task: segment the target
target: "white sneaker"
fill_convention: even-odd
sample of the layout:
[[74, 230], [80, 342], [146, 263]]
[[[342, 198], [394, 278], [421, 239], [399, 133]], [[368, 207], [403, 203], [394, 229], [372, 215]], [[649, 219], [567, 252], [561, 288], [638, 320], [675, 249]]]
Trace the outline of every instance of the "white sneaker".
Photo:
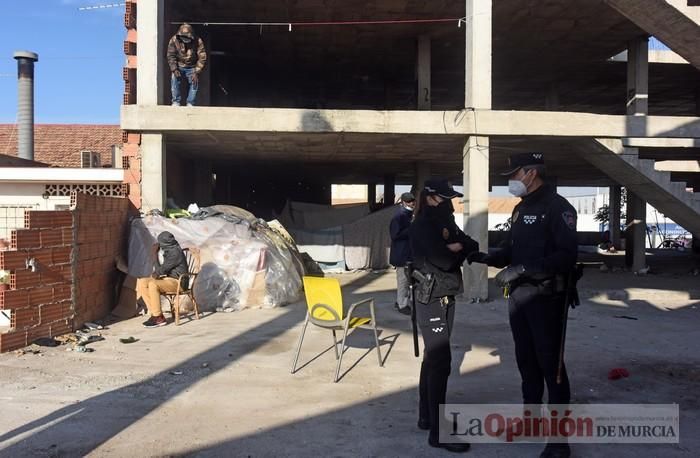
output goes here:
[[189, 103], [188, 102], [186, 106], [189, 107], [193, 107], [194, 105]]
[[181, 104], [177, 102], [173, 102], [171, 106], [172, 106], [176, 107], [175, 106], [179, 107], [180, 105]]

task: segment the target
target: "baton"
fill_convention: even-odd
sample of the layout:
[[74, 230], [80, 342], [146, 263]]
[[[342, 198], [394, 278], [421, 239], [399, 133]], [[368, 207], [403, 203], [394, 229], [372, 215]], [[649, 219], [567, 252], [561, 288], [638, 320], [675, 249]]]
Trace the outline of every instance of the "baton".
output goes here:
[[406, 266], [409, 279], [409, 289], [411, 296], [412, 303], [411, 312], [412, 333], [413, 337], [414, 356], [419, 358], [419, 350], [417, 330], [416, 317], [416, 304], [414, 286], [415, 283], [414, 276], [413, 262], [407, 262]]
[[557, 372], [556, 383], [561, 385], [562, 377], [562, 373], [564, 361], [565, 343], [567, 327], [569, 306], [571, 290], [571, 284], [573, 276], [573, 272], [570, 272], [567, 277], [567, 281], [565, 297], [565, 309], [563, 313], [562, 324], [562, 332], [561, 336], [559, 356]]

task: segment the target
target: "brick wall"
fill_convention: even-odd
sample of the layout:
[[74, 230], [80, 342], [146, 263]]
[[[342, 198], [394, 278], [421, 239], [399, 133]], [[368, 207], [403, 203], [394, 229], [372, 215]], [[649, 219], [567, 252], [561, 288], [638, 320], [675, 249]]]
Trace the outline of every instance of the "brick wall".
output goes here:
[[[137, 32], [136, 28], [137, 0], [127, 0], [125, 10], [124, 23], [127, 33], [124, 43], [124, 52], [126, 56], [126, 65], [122, 73], [125, 85], [123, 101], [123, 105], [135, 104], [137, 100], [136, 86], [137, 78]], [[141, 164], [140, 147], [141, 137], [139, 133], [123, 131], [123, 168], [125, 172], [125, 182], [128, 186], [128, 196], [134, 209], [141, 209]]]
[[[26, 346], [39, 337], [57, 336], [72, 331], [74, 313], [71, 300], [73, 244], [73, 214], [69, 211], [25, 211], [25, 229], [12, 230], [10, 250], [0, 251], [0, 269], [11, 271], [10, 282], [10, 289], [0, 292], [0, 309], [11, 310], [11, 330], [0, 335], [0, 353]], [[36, 273], [27, 268], [26, 260], [34, 258], [37, 268]]]
[[80, 327], [85, 322], [102, 318], [110, 313], [116, 301], [114, 287], [117, 275], [115, 264], [116, 257], [125, 252], [128, 221], [129, 200], [121, 198], [100, 197], [74, 193], [72, 206], [75, 217], [74, 273], [75, 277], [74, 287], [75, 327]]
[[[25, 228], [13, 231], [10, 250], [0, 251], [0, 269], [11, 271], [10, 288], [0, 292], [0, 309], [11, 310], [11, 329], [0, 335], [0, 353], [27, 346], [38, 338], [61, 335], [79, 327], [85, 322], [102, 318], [109, 313], [115, 302], [114, 286], [116, 277], [115, 258], [125, 251], [129, 202], [126, 198], [102, 197], [76, 193], [72, 197], [72, 211], [26, 211], [25, 216]], [[27, 259], [35, 259], [37, 268], [35, 273], [26, 267]]]

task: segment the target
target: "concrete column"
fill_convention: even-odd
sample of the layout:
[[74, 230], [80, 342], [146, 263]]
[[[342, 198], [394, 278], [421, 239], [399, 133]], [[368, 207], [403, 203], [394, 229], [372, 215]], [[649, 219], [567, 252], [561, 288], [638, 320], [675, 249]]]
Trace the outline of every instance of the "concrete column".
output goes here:
[[417, 77], [418, 83], [417, 106], [418, 110], [430, 110], [432, 94], [431, 87], [431, 40], [429, 36], [425, 35], [421, 35], [418, 40]]
[[621, 187], [617, 185], [615, 186], [611, 186], [609, 190], [609, 204], [608, 208], [609, 212], [609, 224], [610, 238], [611, 242], [616, 249], [620, 249], [620, 231], [621, 209]]
[[[478, 242], [481, 251], [488, 251], [488, 210], [489, 188], [489, 137], [470, 136], [464, 149], [464, 232]], [[465, 264], [464, 271], [465, 294], [468, 298], [483, 300], [488, 299], [488, 275], [487, 266], [480, 264], [469, 265]]]
[[155, 209], [163, 210], [165, 207], [166, 193], [166, 153], [162, 134], [142, 134], [140, 148], [141, 156], [142, 178], [141, 182], [142, 202], [142, 211], [146, 212]]
[[[492, 100], [492, 0], [466, 0], [465, 43], [466, 58], [465, 79], [465, 107], [470, 108], [491, 110]], [[486, 251], [488, 247], [488, 208], [489, 186], [489, 138], [481, 136], [468, 137], [463, 153], [464, 217], [464, 231], [478, 242], [481, 250]], [[481, 264], [473, 264], [469, 267], [465, 262], [464, 271], [465, 297], [477, 300], [488, 300], [488, 274], [487, 267]]]
[[166, 64], [166, 59], [164, 17], [164, 0], [151, 0], [147, 2], [139, 2], [137, 16], [137, 47], [138, 51], [137, 70], [137, 105], [156, 105], [162, 103], [162, 87], [164, 83], [161, 78], [162, 70]]
[[637, 272], [646, 267], [645, 253], [646, 237], [646, 202], [627, 190], [627, 225], [631, 227], [626, 232], [626, 265], [631, 268], [633, 272]]
[[384, 206], [387, 207], [394, 205], [395, 199], [395, 175], [391, 174], [385, 174], [384, 177]]
[[373, 207], [376, 203], [376, 183], [371, 181], [368, 185], [367, 193], [369, 206]]
[[[627, 81], [628, 94], [627, 99], [627, 115], [646, 116], [648, 112], [648, 38], [644, 37], [630, 43], [628, 48]], [[646, 234], [646, 202], [635, 195], [628, 188], [627, 195], [627, 223], [632, 226], [626, 233], [626, 263], [635, 273], [646, 267], [645, 256]], [[631, 254], [627, 252], [631, 240]]]
[[430, 178], [431, 174], [430, 164], [425, 162], [420, 162], [415, 164], [415, 180], [413, 192], [414, 196], [418, 199], [421, 191], [423, 190], [425, 181]]
[[648, 38], [644, 37], [630, 43], [628, 49], [627, 76], [627, 115], [643, 116], [648, 114], [648, 99], [649, 95], [648, 84]]

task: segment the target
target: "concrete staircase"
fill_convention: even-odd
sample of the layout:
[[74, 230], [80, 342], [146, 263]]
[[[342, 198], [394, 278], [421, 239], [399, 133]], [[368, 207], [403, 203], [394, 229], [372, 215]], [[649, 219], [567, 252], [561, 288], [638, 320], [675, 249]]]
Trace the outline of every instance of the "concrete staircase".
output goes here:
[[605, 2], [642, 29], [660, 40], [676, 53], [684, 58], [696, 68], [700, 69], [700, 12], [700, 7], [692, 7], [687, 5], [687, 0], [605, 0]]
[[582, 139], [576, 141], [574, 147], [581, 157], [596, 167], [616, 182], [627, 188], [659, 210], [696, 236], [700, 236], [700, 192], [686, 192], [686, 182], [671, 182], [671, 173], [657, 171], [654, 167], [655, 161], [650, 159], [639, 159], [637, 148], [625, 147], [620, 139]]

